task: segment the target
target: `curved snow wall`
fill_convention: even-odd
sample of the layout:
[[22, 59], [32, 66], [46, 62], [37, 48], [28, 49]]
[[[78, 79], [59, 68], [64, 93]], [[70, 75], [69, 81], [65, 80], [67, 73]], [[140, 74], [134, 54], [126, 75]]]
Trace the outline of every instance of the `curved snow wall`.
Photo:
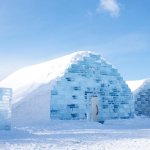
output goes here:
[[12, 94], [12, 90], [8, 88], [0, 88], [0, 130], [9, 130], [11, 127], [11, 102]]
[[51, 119], [84, 119], [98, 121], [102, 121], [108, 119], [124, 118], [128, 118], [133, 117], [133, 98], [130, 90], [125, 82], [116, 69], [115, 69], [103, 59], [98, 55], [92, 54], [88, 56], [83, 57], [83, 60], [80, 60], [70, 66], [66, 71], [63, 77], [62, 77], [56, 82], [51, 91], [50, 111], [50, 115]]

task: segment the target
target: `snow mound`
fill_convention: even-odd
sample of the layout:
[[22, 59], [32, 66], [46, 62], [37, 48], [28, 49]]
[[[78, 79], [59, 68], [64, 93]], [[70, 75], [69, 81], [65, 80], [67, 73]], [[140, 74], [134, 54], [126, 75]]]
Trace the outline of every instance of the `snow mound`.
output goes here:
[[51, 81], [55, 80], [60, 77], [64, 74], [66, 69], [73, 63], [74, 63], [79, 60], [93, 52], [87, 51], [78, 51], [80, 52], [76, 52], [69, 55], [52, 60], [46, 62], [31, 66], [23, 68], [19, 70], [12, 74], [2, 81], [0, 82], [0, 86], [4, 87], [8, 87], [13, 89], [13, 104], [16, 103], [22, 99], [27, 95], [42, 85], [45, 84], [49, 83]]
[[23, 68], [19, 70], [12, 74], [2, 81], [0, 82], [0, 86], [4, 87], [8, 87], [13, 89], [13, 98], [12, 105], [13, 103], [12, 114], [12, 124], [17, 125], [24, 125], [28, 124], [37, 123], [36, 124], [42, 120], [43, 121], [49, 121], [49, 107], [50, 103], [49, 101], [50, 93], [49, 95], [50, 87], [54, 82], [62, 76], [63, 76], [66, 70], [68, 69], [71, 64], [76, 63], [81, 60], [85, 57], [87, 57], [91, 54], [95, 54], [95, 53], [88, 51], [80, 51], [59, 58], [42, 63], [35, 65]]

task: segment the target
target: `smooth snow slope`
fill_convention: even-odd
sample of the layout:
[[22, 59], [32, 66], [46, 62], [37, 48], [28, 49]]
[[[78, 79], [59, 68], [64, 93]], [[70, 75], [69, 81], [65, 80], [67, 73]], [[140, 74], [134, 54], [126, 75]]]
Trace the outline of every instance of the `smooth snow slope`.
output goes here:
[[49, 101], [50, 93], [50, 87], [53, 83], [56, 80], [64, 74], [66, 70], [72, 63], [76, 63], [78, 60], [82, 60], [84, 56], [88, 56], [88, 55], [93, 52], [87, 51], [79, 51], [63, 57], [49, 61], [36, 65], [26, 67], [17, 71], [2, 81], [0, 82], [0, 86], [4, 87], [8, 87], [13, 89], [13, 98], [12, 105], [13, 103], [12, 116], [12, 123], [15, 125], [24, 125], [37, 122], [40, 122], [40, 120], [44, 121], [48, 121], [49, 115], [49, 107], [50, 99]]
[[45, 84], [49, 83], [51, 81], [55, 80], [63, 75], [66, 69], [73, 63], [74, 63], [85, 56], [93, 52], [87, 51], [79, 51], [66, 56], [62, 57], [39, 64], [27, 67], [24, 68], [17, 71], [11, 75], [7, 77], [7, 78], [0, 82], [0, 86], [4, 87], [8, 87], [13, 89], [13, 104], [18, 102], [19, 101], [27, 95], [42, 85]]

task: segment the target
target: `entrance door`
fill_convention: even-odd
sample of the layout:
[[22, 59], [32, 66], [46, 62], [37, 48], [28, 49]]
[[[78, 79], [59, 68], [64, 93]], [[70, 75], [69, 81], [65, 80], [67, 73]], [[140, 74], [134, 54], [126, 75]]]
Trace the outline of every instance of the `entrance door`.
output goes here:
[[98, 122], [99, 106], [98, 103], [98, 97], [92, 97], [91, 100], [92, 114], [92, 120], [96, 122]]

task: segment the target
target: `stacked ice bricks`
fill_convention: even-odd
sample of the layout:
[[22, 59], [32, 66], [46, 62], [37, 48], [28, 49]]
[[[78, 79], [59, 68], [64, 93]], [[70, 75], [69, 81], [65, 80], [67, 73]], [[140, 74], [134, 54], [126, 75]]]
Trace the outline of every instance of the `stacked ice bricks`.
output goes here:
[[139, 116], [142, 115], [146, 115], [144, 116], [150, 117], [150, 88], [143, 88], [143, 89], [139, 91], [135, 97], [135, 114]]
[[91, 99], [92, 96], [98, 96], [99, 102], [99, 120], [123, 118], [129, 118], [133, 116], [133, 98], [130, 90], [123, 79], [118, 72], [117, 69], [113, 68], [111, 64], [107, 63], [101, 56], [97, 55], [90, 54], [89, 57], [85, 57], [81, 60], [79, 60], [75, 63], [71, 65], [65, 73], [63, 77], [60, 78], [53, 87], [51, 93], [51, 111], [50, 109], [52, 119], [86, 119], [87, 115], [90, 115], [90, 111]]
[[0, 130], [10, 130], [11, 128], [11, 104], [12, 94], [12, 90], [9, 88], [0, 88]]

